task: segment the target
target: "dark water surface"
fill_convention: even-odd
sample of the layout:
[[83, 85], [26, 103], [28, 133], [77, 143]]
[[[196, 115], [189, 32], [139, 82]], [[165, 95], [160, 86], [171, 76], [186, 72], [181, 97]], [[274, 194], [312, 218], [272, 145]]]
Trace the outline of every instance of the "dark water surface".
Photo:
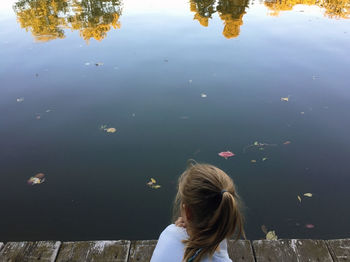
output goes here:
[[[0, 6], [0, 241], [21, 240], [154, 239], [170, 221], [172, 201], [176, 191], [176, 181], [190, 158], [216, 165], [226, 171], [233, 178], [246, 205], [246, 230], [249, 239], [265, 238], [260, 225], [276, 231], [279, 238], [341, 238], [350, 236], [350, 160], [350, 19], [350, 1], [313, 1], [249, 2], [244, 0], [192, 1], [90, 0], [2, 0]], [[40, 171], [47, 176], [44, 184], [29, 186], [26, 181]], [[161, 185], [161, 189], [151, 189], [146, 184], [152, 176]], [[266, 147], [262, 150], [255, 146], [242, 150], [256, 141], [276, 145]], [[226, 160], [217, 154], [228, 149], [237, 155]], [[108, 133], [100, 128], [103, 124], [117, 129], [116, 133]], [[296, 197], [311, 192], [312, 198], [302, 197], [301, 204]], [[307, 224], [315, 225], [312, 229], [306, 228]], [[280, 100], [288, 96], [289, 102]]]

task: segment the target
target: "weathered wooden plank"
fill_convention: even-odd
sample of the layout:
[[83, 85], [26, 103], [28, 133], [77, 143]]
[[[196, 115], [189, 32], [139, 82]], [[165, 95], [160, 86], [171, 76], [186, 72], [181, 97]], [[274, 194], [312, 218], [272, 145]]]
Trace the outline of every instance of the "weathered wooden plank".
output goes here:
[[265, 262], [280, 261], [287, 262], [291, 261], [295, 262], [297, 257], [288, 240], [255, 240], [257, 241], [253, 241], [253, 248], [255, 253], [255, 257], [257, 262]]
[[291, 240], [291, 243], [295, 245], [297, 254], [299, 259], [299, 261], [303, 262], [304, 261], [316, 261], [329, 262], [333, 262], [333, 260], [330, 254], [325, 241], [323, 240], [313, 240], [309, 239], [301, 240], [297, 240], [293, 239], [295, 240]]
[[57, 241], [40, 241], [36, 242], [8, 242], [2, 249], [0, 253], [0, 262], [30, 262], [37, 261], [50, 262], [54, 262], [58, 252], [61, 242]]
[[328, 240], [327, 242], [334, 260], [334, 261], [339, 262], [346, 262], [350, 261], [350, 239], [338, 239], [336, 240]]
[[285, 240], [258, 240], [253, 242], [253, 248], [255, 252], [257, 262], [273, 261], [294, 262], [307, 262], [312, 261], [333, 262], [332, 258], [329, 252], [325, 242], [322, 240], [312, 240], [308, 239], [302, 240], [293, 239]]
[[133, 241], [131, 244], [129, 259], [128, 261], [131, 262], [149, 262], [152, 256], [155, 247], [157, 243], [157, 240], [141, 240], [139, 241]]
[[129, 251], [130, 245], [130, 241], [124, 240], [117, 241], [93, 241], [71, 242], [66, 242], [62, 243], [60, 250], [57, 257], [57, 262], [81, 262], [85, 261], [94, 262], [127, 262]]
[[4, 244], [1, 242], [0, 243], [0, 250], [1, 250]]
[[246, 262], [255, 262], [255, 261], [252, 248], [250, 241], [246, 240], [240, 240], [236, 241], [232, 240], [230, 240], [229, 239], [227, 249], [228, 247], [228, 253], [231, 260], [237, 262], [245, 261]]

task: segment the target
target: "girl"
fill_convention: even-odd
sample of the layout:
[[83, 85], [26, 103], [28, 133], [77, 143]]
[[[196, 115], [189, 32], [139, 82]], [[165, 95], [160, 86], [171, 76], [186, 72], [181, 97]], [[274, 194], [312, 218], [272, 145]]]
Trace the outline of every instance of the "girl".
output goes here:
[[209, 164], [204, 164], [192, 163], [179, 178], [178, 185], [178, 191], [175, 199], [174, 212], [176, 220], [174, 224], [169, 225], [161, 234], [151, 259], [151, 262], [203, 262], [207, 261], [220, 262], [231, 262], [228, 256], [227, 249], [227, 239], [235, 235], [237, 239], [241, 236], [245, 237], [243, 226], [243, 217], [240, 211], [240, 201], [233, 182], [231, 178], [223, 171]]

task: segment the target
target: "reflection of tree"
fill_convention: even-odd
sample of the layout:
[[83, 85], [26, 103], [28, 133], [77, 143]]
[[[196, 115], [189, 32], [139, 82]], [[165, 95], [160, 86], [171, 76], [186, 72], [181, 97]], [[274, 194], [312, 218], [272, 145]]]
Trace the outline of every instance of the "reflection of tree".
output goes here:
[[19, 0], [14, 7], [18, 21], [22, 27], [31, 32], [37, 41], [46, 41], [58, 38], [64, 38], [64, 29], [68, 28], [79, 31], [81, 36], [87, 41], [92, 38], [98, 40], [102, 40], [107, 34], [111, 27], [116, 28], [120, 27], [118, 20], [121, 13], [120, 0]]
[[[227, 38], [232, 38], [237, 37], [240, 33], [240, 28], [243, 24], [243, 17], [246, 12], [245, 11], [249, 4], [249, 0], [190, 0], [190, 10], [195, 13], [194, 19], [199, 21], [200, 25], [207, 27], [212, 16], [216, 11], [224, 22], [225, 26], [222, 34]], [[325, 15], [331, 18], [350, 18], [350, 0], [264, 0], [265, 6], [267, 6], [270, 11], [270, 15], [277, 16], [281, 10], [282, 11], [292, 10], [294, 6], [299, 4], [308, 5], [315, 5], [325, 9]]]
[[239, 35], [240, 31], [240, 27], [243, 23], [243, 15], [246, 13], [245, 10], [248, 6], [248, 0], [219, 0], [219, 2], [217, 8], [218, 11], [221, 19], [224, 21], [225, 25], [223, 32], [223, 35], [227, 38], [231, 38], [236, 37]]
[[230, 38], [237, 37], [240, 32], [240, 27], [243, 23], [243, 16], [245, 13], [245, 8], [248, 7], [248, 0], [219, 0], [216, 3], [216, 0], [190, 0], [190, 5], [191, 11], [195, 13], [194, 19], [198, 20], [201, 25], [207, 27], [209, 18], [211, 18], [212, 14], [218, 11], [220, 18], [224, 21], [225, 25], [223, 32], [223, 34], [226, 38]]
[[322, 3], [318, 6], [325, 8], [326, 12], [325, 11], [325, 15], [331, 18], [350, 18], [350, 0], [328, 0], [326, 1], [322, 1]]
[[195, 13], [194, 19], [198, 20], [201, 25], [207, 27], [209, 18], [211, 18], [212, 14], [215, 13], [214, 5], [216, 0], [190, 0], [190, 8], [192, 12], [196, 12]]
[[325, 9], [325, 15], [331, 18], [350, 18], [350, 0], [278, 0], [276, 1], [265, 1], [265, 5], [268, 7], [271, 12], [270, 15], [274, 16], [278, 16], [280, 11], [285, 11], [292, 10], [294, 6], [299, 4], [304, 5], [313, 5], [318, 6]]
[[53, 39], [60, 38], [64, 38], [64, 32], [63, 27], [67, 26], [64, 18], [59, 17], [59, 13], [64, 13], [68, 11], [67, 5], [66, 1], [54, 0], [45, 0], [27, 1], [23, 0], [16, 3], [14, 7], [17, 14], [17, 18], [22, 28], [26, 28], [27, 32], [29, 29], [37, 41], [47, 41]]
[[87, 0], [79, 2], [74, 0], [73, 9], [75, 14], [67, 19], [71, 24], [72, 29], [80, 31], [80, 35], [86, 40], [93, 38], [97, 40], [101, 40], [106, 37], [107, 33], [112, 27], [115, 29], [120, 28], [120, 24], [118, 21], [120, 14], [121, 16], [120, 4], [119, 0]]

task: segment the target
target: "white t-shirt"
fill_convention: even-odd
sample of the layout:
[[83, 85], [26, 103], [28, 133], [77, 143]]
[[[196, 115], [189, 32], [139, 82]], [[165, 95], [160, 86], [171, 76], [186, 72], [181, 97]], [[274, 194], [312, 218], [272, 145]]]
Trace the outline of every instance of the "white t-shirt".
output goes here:
[[[182, 242], [182, 240], [188, 239], [189, 236], [184, 228], [178, 227], [173, 224], [171, 224], [162, 232], [159, 238], [158, 242], [152, 255], [151, 262], [181, 262], [183, 258], [185, 245]], [[227, 242], [225, 238], [220, 244], [220, 251], [216, 251], [213, 256], [212, 259], [207, 257], [207, 256], [202, 259], [201, 262], [232, 262], [228, 255], [227, 248]]]

